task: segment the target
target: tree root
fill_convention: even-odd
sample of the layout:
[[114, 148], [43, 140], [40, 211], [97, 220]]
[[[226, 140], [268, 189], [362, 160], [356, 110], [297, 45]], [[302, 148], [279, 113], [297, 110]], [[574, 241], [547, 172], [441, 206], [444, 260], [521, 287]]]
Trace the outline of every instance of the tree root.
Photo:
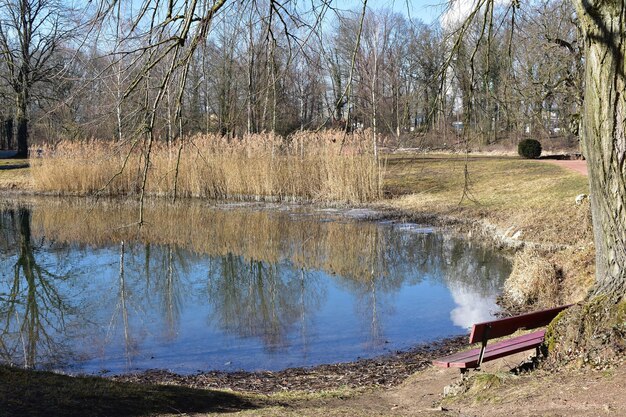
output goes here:
[[582, 303], [571, 307], [558, 315], [549, 326], [546, 335], [546, 342], [549, 352], [548, 363], [556, 366], [571, 365], [578, 367], [589, 366], [601, 368], [614, 365], [626, 360], [626, 300], [615, 301], [607, 296], [592, 296]]

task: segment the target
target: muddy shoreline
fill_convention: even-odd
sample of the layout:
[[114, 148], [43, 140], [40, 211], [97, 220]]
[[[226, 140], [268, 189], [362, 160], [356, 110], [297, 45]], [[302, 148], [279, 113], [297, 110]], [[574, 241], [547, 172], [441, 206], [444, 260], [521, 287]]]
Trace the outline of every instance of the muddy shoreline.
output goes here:
[[237, 371], [233, 372], [219, 371], [208, 371], [190, 375], [182, 375], [163, 370], [154, 370], [104, 377], [115, 381], [151, 384], [167, 384], [206, 389], [221, 389], [262, 394], [269, 394], [286, 391], [313, 392], [342, 389], [387, 388], [399, 385], [412, 374], [429, 366], [433, 359], [456, 352], [467, 346], [467, 335], [438, 340], [417, 346], [407, 351], [398, 352], [370, 359], [362, 359], [352, 362], [322, 365], [311, 367], [290, 368], [279, 371], [257, 371], [253, 372]]

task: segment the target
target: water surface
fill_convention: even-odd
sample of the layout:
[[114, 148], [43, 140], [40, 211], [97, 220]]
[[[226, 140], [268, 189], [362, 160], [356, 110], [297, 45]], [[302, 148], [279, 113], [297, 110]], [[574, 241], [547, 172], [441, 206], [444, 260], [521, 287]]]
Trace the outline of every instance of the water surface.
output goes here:
[[48, 199], [0, 203], [0, 361], [25, 366], [88, 373], [114, 373], [159, 368], [184, 373], [215, 369], [230, 370], [278, 369], [354, 360], [400, 350], [438, 338], [465, 333], [472, 323], [489, 319], [496, 310], [495, 298], [510, 269], [509, 261], [485, 247], [436, 230], [403, 223], [359, 219], [364, 212], [308, 209], [282, 206], [211, 206], [201, 203], [170, 204], [150, 203], [146, 209], [146, 225], [136, 226], [137, 207], [131, 203]]

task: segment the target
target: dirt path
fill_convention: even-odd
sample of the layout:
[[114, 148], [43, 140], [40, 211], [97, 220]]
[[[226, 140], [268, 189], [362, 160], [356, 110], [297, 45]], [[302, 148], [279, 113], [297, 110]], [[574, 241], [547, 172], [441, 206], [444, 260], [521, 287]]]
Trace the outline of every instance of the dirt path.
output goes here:
[[[475, 416], [518, 417], [551, 416], [555, 417], [612, 415], [617, 416], [626, 416], [626, 389], [621, 382], [626, 379], [626, 365], [610, 370], [568, 370], [553, 372], [540, 370], [519, 376], [514, 375], [509, 371], [527, 360], [532, 351], [527, 351], [484, 364], [483, 369], [477, 372], [470, 371], [471, 379], [466, 385], [470, 390], [456, 397], [444, 398], [443, 393], [446, 386], [457, 384], [462, 380], [458, 369], [445, 369], [429, 366], [411, 375], [398, 385], [390, 388], [376, 387], [365, 387], [353, 392], [350, 388], [350, 375], [345, 375], [345, 384], [298, 384], [291, 381], [293, 393], [274, 389], [262, 388], [246, 383], [248, 389], [243, 390], [256, 392], [255, 407], [230, 414], [243, 417], [354, 417], [396, 417], [405, 416], [434, 417], [466, 417]], [[157, 377], [157, 381], [149, 381], [158, 375], [143, 374], [144, 380], [132, 382], [156, 382], [198, 388], [214, 388], [220, 386], [204, 381], [208, 376], [192, 380]], [[221, 416], [221, 413], [191, 413], [192, 416]], [[293, 379], [293, 375], [284, 375], [278, 378], [284, 382]], [[243, 387], [222, 382], [222, 386], [232, 386], [237, 391]], [[315, 373], [328, 374], [322, 368]], [[275, 393], [267, 396], [258, 393]], [[321, 379], [327, 379], [332, 375], [326, 375]], [[307, 395], [298, 394], [308, 390]], [[309, 390], [314, 385], [318, 388]], [[255, 376], [262, 379], [262, 375]]]
[[[457, 383], [461, 380], [460, 372], [456, 369], [445, 369], [432, 366], [422, 371], [415, 373], [399, 386], [386, 390], [379, 390], [347, 401], [351, 410], [355, 411], [353, 415], [366, 415], [365, 410], [377, 416], [418, 416], [422, 417], [465, 416], [475, 415], [465, 413], [468, 408], [464, 396], [458, 404], [453, 402], [449, 404], [443, 398], [444, 387]], [[496, 374], [504, 373], [524, 360], [529, 354], [521, 353], [510, 357], [488, 363], [483, 366], [483, 372]], [[488, 415], [483, 408], [477, 415], [484, 416]], [[331, 411], [330, 416], [335, 416]]]
[[[429, 368], [412, 376], [399, 386], [388, 390], [379, 390], [349, 398], [321, 399], [290, 406], [258, 410], [250, 414], [244, 411], [243, 415], [264, 416], [300, 416], [323, 417], [346, 416], [367, 416], [472, 417], [476, 416], [519, 417], [549, 416], [553, 417], [588, 416], [626, 416], [626, 388], [622, 383], [626, 377], [626, 365], [610, 370], [570, 370], [553, 373], [537, 371], [520, 376], [494, 371], [481, 371], [483, 378], [466, 393], [451, 399], [442, 399], [443, 387], [461, 379], [459, 373], [449, 369]], [[489, 379], [488, 383], [480, 382]]]
[[588, 175], [587, 164], [585, 160], [567, 160], [545, 159], [540, 160], [546, 162], [560, 166], [577, 172], [581, 174], [586, 176]]
[[443, 407], [436, 413], [431, 405], [429, 409], [426, 399], [435, 400], [442, 397], [440, 393], [428, 393], [426, 388], [443, 383], [444, 378], [449, 376], [449, 371], [430, 369], [403, 384], [396, 389], [387, 392], [385, 396], [394, 398], [400, 415], [432, 416], [495, 416], [499, 417], [520, 416], [596, 416], [605, 415], [626, 416], [626, 389], [621, 382], [626, 376], [626, 369], [621, 367], [611, 371], [566, 371], [555, 373], [539, 371], [522, 376], [499, 374], [490, 387], [479, 384], [455, 401], [443, 401]]

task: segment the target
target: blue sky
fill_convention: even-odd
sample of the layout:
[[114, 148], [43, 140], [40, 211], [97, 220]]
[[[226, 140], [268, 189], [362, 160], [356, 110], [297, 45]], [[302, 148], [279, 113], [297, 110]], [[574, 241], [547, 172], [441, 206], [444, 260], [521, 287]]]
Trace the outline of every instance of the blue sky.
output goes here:
[[[368, 7], [373, 9], [388, 8], [405, 15], [410, 15], [411, 18], [416, 18], [420, 19], [425, 23], [431, 23], [438, 20], [445, 8], [446, 0], [368, 0]], [[359, 9], [362, 5], [362, 0], [337, 0], [338, 7], [349, 9]]]

